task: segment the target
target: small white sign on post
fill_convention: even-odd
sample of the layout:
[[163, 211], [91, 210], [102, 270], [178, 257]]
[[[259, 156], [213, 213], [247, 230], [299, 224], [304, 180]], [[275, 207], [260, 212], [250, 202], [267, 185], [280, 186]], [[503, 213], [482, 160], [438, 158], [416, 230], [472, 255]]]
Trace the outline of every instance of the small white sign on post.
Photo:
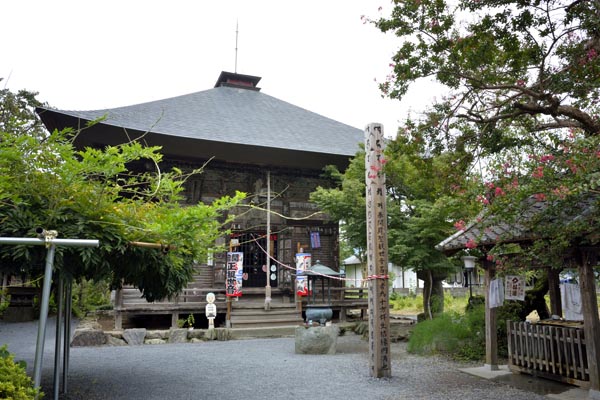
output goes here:
[[209, 330], [214, 329], [214, 319], [216, 318], [217, 314], [217, 308], [215, 304], [214, 303], [215, 299], [215, 295], [212, 292], [207, 294], [207, 298], [206, 298], [208, 303], [205, 308], [205, 314], [209, 322]]

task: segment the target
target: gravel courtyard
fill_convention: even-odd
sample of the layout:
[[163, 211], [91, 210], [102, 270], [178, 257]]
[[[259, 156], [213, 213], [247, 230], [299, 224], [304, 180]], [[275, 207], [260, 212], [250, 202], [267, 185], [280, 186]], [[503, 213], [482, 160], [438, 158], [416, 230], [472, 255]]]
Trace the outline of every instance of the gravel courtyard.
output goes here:
[[[207, 399], [233, 400], [286, 399], [292, 398], [344, 400], [387, 399], [450, 399], [463, 400], [472, 399], [509, 400], [548, 399], [542, 395], [518, 389], [510, 385], [473, 376], [460, 371], [465, 366], [439, 357], [421, 357], [407, 354], [405, 343], [392, 344], [392, 379], [375, 379], [368, 376], [368, 343], [351, 333], [339, 338], [336, 355], [295, 355], [293, 338], [257, 339], [181, 344], [147, 345], [139, 346], [72, 348], [68, 386], [68, 394], [64, 399]], [[25, 360], [31, 374], [35, 349], [36, 323], [8, 324], [0, 321], [0, 344], [8, 343], [10, 351], [16, 354], [16, 358]], [[54, 319], [48, 323], [48, 340], [45, 350], [42, 384], [47, 398], [52, 398], [52, 380]]]

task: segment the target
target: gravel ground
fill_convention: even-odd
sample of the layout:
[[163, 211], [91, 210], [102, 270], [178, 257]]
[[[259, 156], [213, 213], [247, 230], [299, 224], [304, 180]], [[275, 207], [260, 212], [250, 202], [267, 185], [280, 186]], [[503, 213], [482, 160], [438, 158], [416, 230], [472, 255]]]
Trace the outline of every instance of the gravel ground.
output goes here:
[[[352, 400], [441, 399], [540, 400], [548, 398], [538, 394], [463, 373], [458, 369], [466, 366], [438, 357], [421, 357], [408, 354], [404, 343], [392, 344], [392, 379], [373, 379], [368, 374], [368, 344], [353, 333], [339, 338], [337, 355], [295, 355], [293, 338], [235, 340], [236, 341], [113, 347], [72, 348], [68, 386], [69, 392], [63, 399], [237, 399], [249, 400], [302, 398], [313, 399]], [[16, 358], [27, 361], [30, 374], [33, 366], [37, 323], [6, 324], [0, 321], [0, 345], [8, 342], [10, 351], [16, 354]], [[42, 387], [51, 399], [52, 379], [54, 320], [50, 319], [48, 325], [48, 340], [45, 350]]]

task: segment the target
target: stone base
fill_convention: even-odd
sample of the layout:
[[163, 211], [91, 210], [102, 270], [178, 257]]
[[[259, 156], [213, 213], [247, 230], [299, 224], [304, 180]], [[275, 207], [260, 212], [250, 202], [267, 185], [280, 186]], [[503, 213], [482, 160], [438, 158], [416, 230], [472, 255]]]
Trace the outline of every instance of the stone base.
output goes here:
[[339, 334], [339, 328], [334, 325], [330, 326], [304, 327], [303, 326], [297, 327], [295, 331], [295, 354], [335, 354], [336, 352], [337, 338]]

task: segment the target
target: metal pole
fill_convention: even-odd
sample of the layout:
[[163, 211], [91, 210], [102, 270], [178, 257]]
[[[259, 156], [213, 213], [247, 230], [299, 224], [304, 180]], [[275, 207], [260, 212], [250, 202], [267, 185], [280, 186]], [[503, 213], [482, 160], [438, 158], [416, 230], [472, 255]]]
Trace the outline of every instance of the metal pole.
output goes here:
[[266, 276], [265, 299], [265, 308], [266, 310], [270, 309], [271, 298], [271, 294], [270, 275], [271, 274], [270, 267], [271, 243], [270, 239], [271, 233], [271, 196], [270, 175], [270, 171], [267, 171], [267, 214], [266, 251], [267, 252], [266, 259]]
[[55, 245], [51, 243], [47, 251], [42, 297], [40, 308], [40, 314], [34, 364], [34, 371], [33, 375], [34, 379], [34, 386], [39, 388], [41, 381], [41, 371], [45, 337], [50, 295], [50, 288], [52, 277], [52, 273], [55, 250]]
[[67, 379], [69, 367], [70, 350], [71, 330], [72, 297], [72, 278], [67, 280], [65, 297], [66, 301], [64, 324], [65, 325], [64, 332], [65, 330], [64, 339], [64, 355], [63, 364], [62, 387], [62, 393], [67, 394], [67, 385], [68, 379]]
[[56, 295], [57, 306], [56, 327], [54, 361], [53, 388], [54, 400], [58, 400], [59, 396], [60, 382], [60, 377], [62, 345], [63, 322], [64, 302], [64, 280], [61, 273], [57, 271], [58, 281]]
[[[77, 239], [60, 239], [56, 238], [51, 240], [52, 244], [57, 246], [74, 247], [99, 247], [99, 240]], [[45, 245], [51, 242], [42, 238], [20, 238], [0, 237], [0, 244], [30, 245]]]
[[99, 240], [75, 239], [56, 239], [56, 231], [49, 231], [39, 228], [35, 231], [41, 236], [37, 238], [20, 238], [0, 237], [0, 244], [27, 245], [44, 245], [48, 248], [47, 253], [44, 277], [44, 281], [40, 306], [40, 314], [36, 347], [33, 376], [34, 386], [39, 388], [41, 381], [41, 372], [48, 312], [53, 265], [55, 250], [57, 245], [69, 247], [99, 247]]

